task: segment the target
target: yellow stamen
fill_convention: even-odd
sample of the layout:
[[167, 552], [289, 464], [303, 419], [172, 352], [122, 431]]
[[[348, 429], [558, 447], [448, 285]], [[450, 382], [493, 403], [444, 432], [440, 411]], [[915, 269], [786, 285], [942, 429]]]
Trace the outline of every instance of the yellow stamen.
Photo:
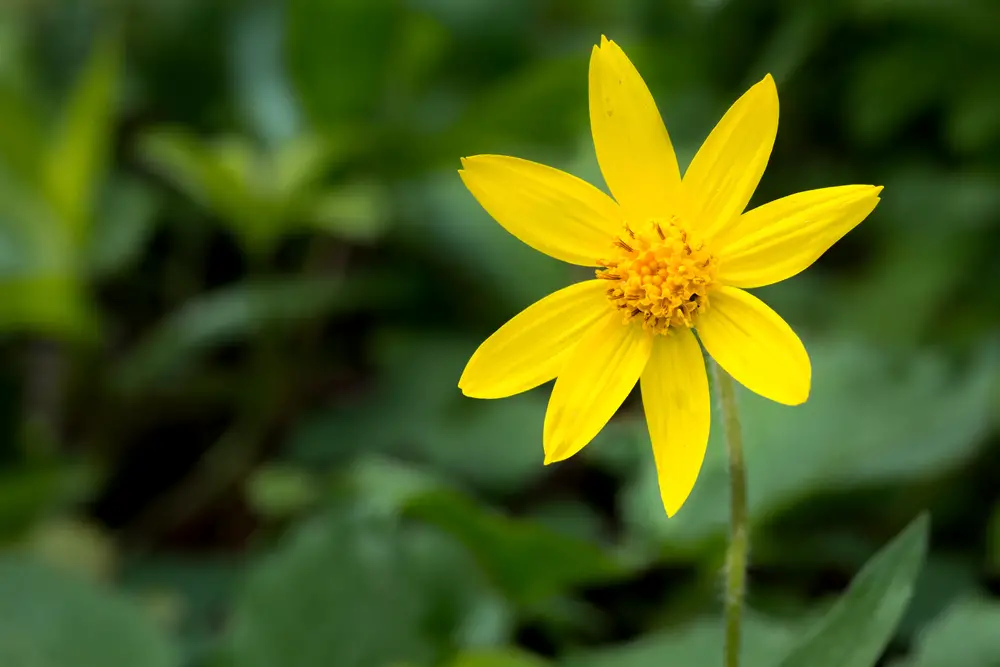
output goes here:
[[615, 257], [598, 261], [597, 277], [618, 283], [606, 293], [616, 309], [623, 311], [625, 324], [640, 317], [643, 328], [655, 334], [667, 334], [672, 327], [693, 327], [695, 315], [708, 307], [708, 292], [715, 283], [718, 263], [708, 250], [679, 225], [677, 219], [648, 219], [640, 231], [633, 231], [626, 223], [625, 230], [629, 243], [617, 237], [613, 243]]

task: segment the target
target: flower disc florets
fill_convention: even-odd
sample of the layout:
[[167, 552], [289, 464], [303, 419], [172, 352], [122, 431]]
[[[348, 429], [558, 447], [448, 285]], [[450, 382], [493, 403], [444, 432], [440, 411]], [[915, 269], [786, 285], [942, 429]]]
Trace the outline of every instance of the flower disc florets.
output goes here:
[[671, 327], [693, 327], [696, 313], [708, 307], [708, 291], [715, 282], [717, 271], [716, 260], [706, 248], [673, 219], [654, 218], [646, 221], [641, 228], [634, 230], [626, 223], [625, 233], [614, 241], [615, 254], [609, 259], [600, 260], [596, 276], [614, 283], [606, 292], [614, 307], [623, 312], [625, 324], [639, 318], [645, 330], [658, 334], [668, 334]]

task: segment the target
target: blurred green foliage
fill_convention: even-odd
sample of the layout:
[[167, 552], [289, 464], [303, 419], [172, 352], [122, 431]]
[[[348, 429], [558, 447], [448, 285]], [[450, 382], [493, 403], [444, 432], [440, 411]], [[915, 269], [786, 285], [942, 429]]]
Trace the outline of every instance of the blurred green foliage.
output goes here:
[[804, 275], [759, 292], [803, 334], [814, 364], [810, 403], [792, 410], [743, 394], [753, 536], [744, 660], [751, 667], [994, 667], [1000, 663], [1000, 423], [1000, 263], [1000, 6], [991, 0], [774, 0], [170, 0], [17, 0], [0, 5], [0, 658], [3, 667], [581, 667], [721, 664], [720, 577], [726, 525], [727, 476], [718, 426], [693, 497], [672, 521], [662, 514], [644, 423], [635, 397], [581, 456], [552, 467], [541, 465], [545, 389], [501, 401], [465, 400], [455, 387], [466, 359], [484, 337], [531, 301], [586, 274], [530, 251], [488, 219], [454, 174], [460, 156], [496, 152], [543, 160], [603, 186], [588, 135], [586, 86], [589, 49], [604, 33], [623, 44], [654, 92], [683, 164], [745, 86], [771, 71], [782, 95], [782, 127], [756, 202], [811, 188], [855, 182], [886, 185], [877, 211]]

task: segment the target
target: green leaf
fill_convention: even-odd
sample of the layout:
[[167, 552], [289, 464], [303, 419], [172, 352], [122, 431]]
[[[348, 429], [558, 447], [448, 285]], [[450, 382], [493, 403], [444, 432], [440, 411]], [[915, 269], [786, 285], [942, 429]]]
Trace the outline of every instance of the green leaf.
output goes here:
[[[607, 648], [573, 654], [560, 663], [561, 667], [645, 667], [661, 665], [684, 667], [723, 664], [723, 631], [721, 619], [704, 619], [667, 631], [650, 634], [634, 641]], [[794, 635], [790, 629], [751, 612], [746, 612], [743, 621], [742, 663], [751, 667], [773, 664], [787, 649]]]
[[0, 663], [7, 667], [171, 667], [179, 664], [174, 650], [145, 618], [143, 610], [127, 600], [60, 571], [11, 557], [5, 557], [0, 560]]
[[1000, 605], [993, 601], [971, 598], [958, 601], [949, 608], [918, 637], [912, 659], [904, 663], [909, 667], [996, 667], [1000, 654], [1000, 635], [997, 631], [1000, 626]]
[[469, 549], [501, 591], [513, 599], [526, 604], [539, 601], [570, 586], [614, 580], [626, 573], [626, 569], [596, 544], [557, 533], [538, 523], [510, 518], [477, 505], [457, 493], [438, 491], [419, 496], [409, 503], [406, 513], [451, 534]]
[[[158, 552], [148, 552], [143, 554], [132, 554], [122, 561], [119, 576], [120, 585], [137, 594], [166, 594], [172, 596], [182, 611], [173, 621], [183, 641], [182, 649], [186, 655], [199, 655], [229, 648], [227, 643], [219, 641], [217, 625], [218, 619], [228, 617], [234, 593], [243, 582], [246, 562], [242, 555], [218, 555], [210, 557], [200, 554], [181, 555]], [[203, 664], [197, 660], [191, 660], [188, 664]]]
[[76, 247], [86, 242], [89, 224], [93, 216], [93, 207], [98, 190], [105, 176], [111, 143], [115, 110], [115, 94], [119, 76], [120, 56], [117, 43], [107, 37], [95, 49], [72, 94], [48, 152], [44, 174], [46, 194], [65, 227], [65, 231]]
[[846, 592], [804, 638], [799, 641], [779, 663], [779, 667], [873, 667], [889, 642], [912, 596], [916, 577], [926, 554], [929, 525], [929, 518], [922, 514], [891, 542], [870, 560], [854, 579]]
[[232, 631], [233, 653], [240, 667], [330, 667], [378, 667], [407, 660], [422, 664], [432, 650], [421, 631], [425, 599], [414, 586], [405, 560], [404, 543], [390, 525], [341, 516], [307, 523], [282, 548], [255, 567], [236, 603]]

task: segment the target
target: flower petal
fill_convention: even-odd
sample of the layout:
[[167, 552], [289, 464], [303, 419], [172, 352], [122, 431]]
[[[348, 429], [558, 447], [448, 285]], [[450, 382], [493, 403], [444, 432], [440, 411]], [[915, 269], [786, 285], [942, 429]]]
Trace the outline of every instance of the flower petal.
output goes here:
[[695, 336], [688, 329], [678, 329], [674, 335], [657, 337], [648, 363], [641, 377], [642, 398], [655, 459], [662, 502], [668, 516], [673, 516], [681, 507], [691, 493], [702, 465], [708, 442], [710, 423], [710, 394], [703, 354]]
[[607, 282], [595, 279], [575, 284], [554, 293], [536, 302], [510, 320], [479, 346], [469, 361], [459, 381], [459, 387], [465, 395], [476, 398], [503, 398], [531, 389], [556, 377], [573, 346], [581, 336], [608, 312], [610, 305], [605, 296]]
[[806, 350], [798, 337], [786, 322], [763, 302], [743, 290], [732, 287], [720, 287], [710, 293], [710, 309], [701, 316], [696, 324], [698, 335], [709, 354], [732, 376], [751, 391], [782, 404], [795, 405], [805, 402], [809, 393], [811, 377], [811, 366]]
[[558, 376], [549, 401], [544, 424], [543, 442], [546, 464], [568, 458], [580, 450], [595, 437], [616, 412], [638, 380], [649, 357], [652, 345], [652, 336], [633, 324], [623, 324], [621, 313], [611, 312], [585, 334], [573, 349]]
[[623, 220], [619, 207], [612, 199], [595, 187], [563, 171], [533, 162], [506, 156], [480, 155], [461, 159], [464, 169], [458, 172], [466, 186], [487, 212], [509, 232], [531, 247], [555, 258], [574, 264], [594, 266], [598, 258], [605, 256], [614, 237], [621, 232]]
[[736, 101], [712, 131], [693, 159], [683, 178], [683, 188], [688, 204], [692, 227], [698, 230], [704, 238], [710, 238], [736, 220], [746, 207], [764, 171], [774, 143], [778, 122], [778, 99], [775, 85], [771, 76], [767, 75]]
[[736, 225], [718, 237], [713, 245], [721, 256], [720, 279], [727, 284], [748, 288], [772, 284], [793, 276], [812, 264], [831, 246], [870, 214], [880, 200], [878, 195], [882, 188], [868, 185], [850, 185], [801, 192], [758, 207], [744, 214]]
[[598, 162], [609, 189], [632, 221], [639, 222], [649, 217], [669, 215], [673, 211], [680, 187], [680, 178], [676, 157], [668, 134], [651, 94], [638, 72], [618, 45], [602, 37], [601, 45], [592, 49], [589, 77], [589, 98], [591, 126]]

